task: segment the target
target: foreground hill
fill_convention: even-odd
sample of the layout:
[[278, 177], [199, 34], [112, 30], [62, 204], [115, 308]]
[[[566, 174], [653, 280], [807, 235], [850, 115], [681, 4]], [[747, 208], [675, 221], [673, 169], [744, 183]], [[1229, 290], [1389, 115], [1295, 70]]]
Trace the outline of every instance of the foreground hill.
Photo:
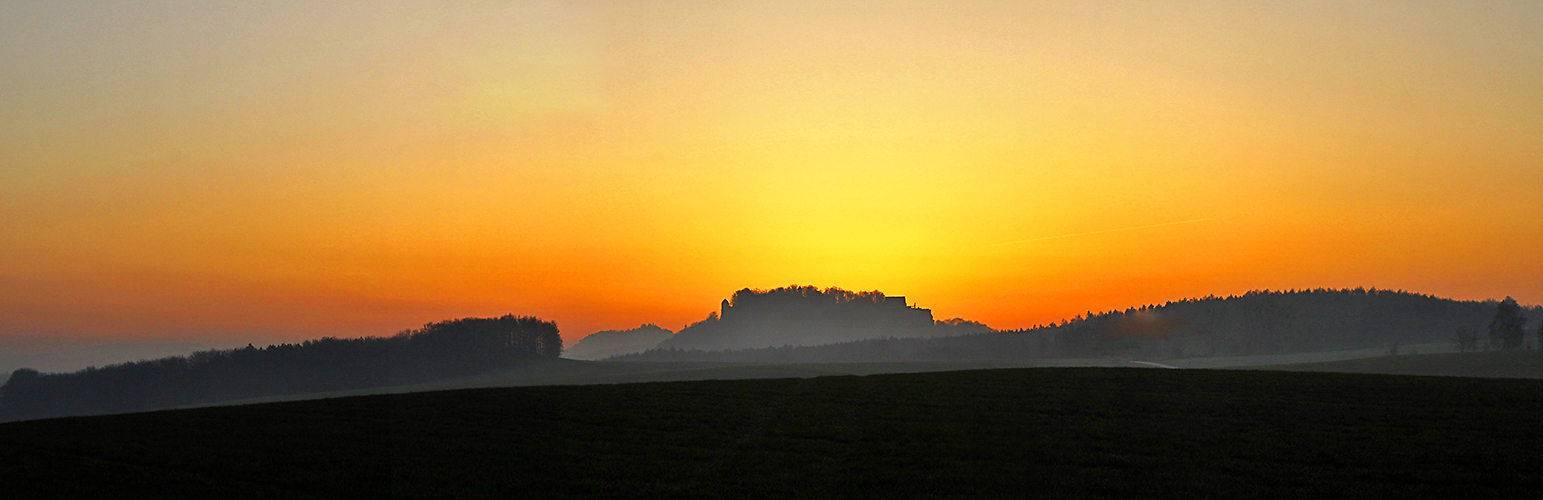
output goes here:
[[1326, 362], [1277, 365], [1261, 367], [1269, 370], [1412, 375], [1512, 378], [1543, 378], [1543, 351], [1535, 350], [1502, 351], [1386, 356]]
[[1543, 381], [1206, 370], [1034, 369], [794, 379], [465, 390], [21, 422], [0, 425], [0, 480], [8, 497], [383, 498], [631, 497], [750, 498], [1034, 497], [1038, 498], [1437, 497], [1526, 497], [1543, 488], [1543, 433], [1534, 432], [1535, 417], [1543, 412]]
[[672, 336], [673, 332], [652, 324], [645, 324], [636, 328], [625, 330], [613, 330], [603, 331], [588, 335], [571, 347], [564, 350], [562, 356], [569, 359], [591, 360], [636, 353], [651, 349]]
[[[1440, 376], [1543, 379], [1543, 351], [1502, 351], [1388, 356], [1385, 351], [1374, 352], [1362, 350], [1300, 355], [1293, 355], [1165, 360], [1161, 363], [1113, 358], [1079, 359], [1035, 359], [1020, 361], [973, 361], [809, 363], [657, 362], [593, 362], [565, 360], [526, 365], [512, 370], [473, 377], [399, 386], [332, 392], [289, 395], [225, 402], [218, 404], [246, 404], [379, 394], [393, 394], [461, 389], [562, 385], [582, 385], [715, 380], [736, 380], [914, 373], [1013, 368], [1119, 368], [1246, 369]], [[1314, 358], [1329, 358], [1335, 361], [1307, 361]]]
[[[1027, 359], [1118, 357], [1153, 360], [1200, 357], [1249, 356], [1367, 348], [1389, 349], [1401, 345], [1451, 341], [1458, 331], [1485, 332], [1496, 313], [1499, 301], [1460, 301], [1398, 291], [1376, 290], [1319, 290], [1279, 292], [1263, 291], [1236, 296], [1202, 298], [1089, 315], [1058, 324], [1022, 330], [930, 338], [876, 338], [814, 346], [791, 344], [753, 349], [684, 348], [668, 342], [653, 351], [616, 358], [633, 361], [831, 362], [836, 361], [1023, 360]], [[1522, 310], [1530, 318], [1526, 332], [1535, 332], [1543, 309], [1535, 306]]]

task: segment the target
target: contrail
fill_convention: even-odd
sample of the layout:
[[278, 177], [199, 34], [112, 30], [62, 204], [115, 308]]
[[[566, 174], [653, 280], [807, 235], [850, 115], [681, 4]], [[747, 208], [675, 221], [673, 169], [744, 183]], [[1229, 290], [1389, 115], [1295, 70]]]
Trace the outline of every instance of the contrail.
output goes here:
[[1213, 218], [1198, 219], [1139, 226], [1104, 230], [1035, 238], [1022, 240], [1012, 241], [990, 245], [987, 247], [992, 247], [1031, 242], [1100, 234], [1141, 229], [1186, 224], [1195, 223], [1213, 220]]

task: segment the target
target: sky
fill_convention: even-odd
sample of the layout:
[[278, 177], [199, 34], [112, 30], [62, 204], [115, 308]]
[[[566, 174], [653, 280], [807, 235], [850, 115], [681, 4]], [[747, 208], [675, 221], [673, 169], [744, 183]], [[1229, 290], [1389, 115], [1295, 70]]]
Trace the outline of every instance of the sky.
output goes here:
[[0, 2], [0, 344], [189, 341], [220, 345], [382, 335], [448, 318], [512, 314], [555, 320], [570, 343], [592, 332], [654, 323], [672, 329], [701, 320], [736, 289], [810, 285], [902, 294], [941, 318], [962, 317], [1016, 329], [1104, 310], [1260, 289], [1375, 287], [1464, 299], [1514, 298], [1543, 304], [1543, 5], [1534, 1], [1058, 2], [1010, 1], [427, 1], [381, 2], [104, 0], [65, 2]]

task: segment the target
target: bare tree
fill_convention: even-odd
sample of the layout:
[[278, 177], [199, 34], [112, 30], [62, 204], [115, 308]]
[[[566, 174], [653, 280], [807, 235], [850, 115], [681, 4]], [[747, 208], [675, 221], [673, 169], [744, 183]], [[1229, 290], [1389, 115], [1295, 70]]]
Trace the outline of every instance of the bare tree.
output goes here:
[[1470, 330], [1460, 330], [1455, 333], [1452, 341], [1454, 348], [1460, 352], [1478, 351], [1479, 336], [1477, 332]]

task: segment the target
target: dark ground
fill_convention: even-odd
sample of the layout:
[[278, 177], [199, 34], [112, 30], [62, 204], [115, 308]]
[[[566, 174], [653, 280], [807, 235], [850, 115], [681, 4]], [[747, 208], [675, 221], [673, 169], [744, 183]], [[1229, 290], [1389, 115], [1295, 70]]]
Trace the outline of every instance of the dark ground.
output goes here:
[[0, 425], [0, 498], [303, 498], [652, 497], [751, 498], [1035, 497], [1042, 498], [1529, 497], [1543, 488], [1543, 381], [1248, 371], [1042, 368], [840, 377], [460, 390], [20, 422]]

